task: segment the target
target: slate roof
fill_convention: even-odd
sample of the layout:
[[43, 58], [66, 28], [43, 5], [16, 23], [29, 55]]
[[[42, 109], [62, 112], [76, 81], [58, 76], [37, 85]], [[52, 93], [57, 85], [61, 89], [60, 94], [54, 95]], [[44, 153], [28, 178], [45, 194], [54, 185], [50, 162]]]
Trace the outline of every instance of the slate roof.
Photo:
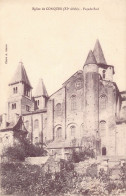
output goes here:
[[20, 82], [22, 82], [26, 84], [27, 85], [32, 88], [32, 87], [29, 80], [25, 69], [22, 62], [19, 62], [19, 64], [15, 73], [10, 83], [8, 84], [10, 85]]
[[43, 96], [48, 97], [48, 94], [46, 88], [44, 84], [43, 79], [39, 79], [39, 80], [36, 90], [34, 94], [34, 98], [35, 97]]
[[107, 64], [102, 50], [99, 40], [96, 40], [96, 43], [94, 48], [93, 53], [98, 64]]
[[21, 116], [16, 120], [18, 121], [9, 123], [7, 127], [2, 129], [0, 129], [0, 132], [12, 131], [16, 132], [27, 133], [27, 131], [25, 127]]
[[91, 49], [88, 54], [87, 58], [84, 65], [91, 64], [97, 64], [95, 57]]

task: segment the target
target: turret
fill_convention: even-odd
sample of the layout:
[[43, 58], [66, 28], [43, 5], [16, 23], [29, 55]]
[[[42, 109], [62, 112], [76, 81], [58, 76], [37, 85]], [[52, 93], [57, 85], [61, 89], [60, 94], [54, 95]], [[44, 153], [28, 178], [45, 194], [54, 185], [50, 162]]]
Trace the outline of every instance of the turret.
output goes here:
[[42, 79], [40, 79], [37, 86], [34, 96], [35, 102], [35, 109], [42, 109], [46, 108], [47, 103], [48, 95], [46, 88]]
[[93, 53], [95, 57], [97, 64], [99, 68], [98, 71], [100, 75], [103, 80], [111, 81], [113, 80], [114, 68], [112, 65], [108, 65], [105, 59], [104, 54], [101, 47], [99, 40], [97, 40], [94, 48]]
[[98, 96], [99, 80], [98, 67], [96, 59], [92, 51], [90, 49], [90, 51], [87, 58], [83, 69], [84, 69], [83, 73], [84, 71], [84, 134], [87, 134], [87, 136], [92, 136], [96, 138], [96, 135], [98, 131]]

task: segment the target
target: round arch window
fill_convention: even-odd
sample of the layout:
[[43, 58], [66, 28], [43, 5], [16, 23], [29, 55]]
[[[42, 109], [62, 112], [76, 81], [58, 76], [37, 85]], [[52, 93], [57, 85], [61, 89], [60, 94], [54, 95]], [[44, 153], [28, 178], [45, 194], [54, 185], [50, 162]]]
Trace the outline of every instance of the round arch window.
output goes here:
[[102, 155], [105, 156], [107, 152], [106, 151], [106, 147], [103, 147], [102, 150]]
[[59, 126], [56, 130], [56, 135], [55, 133], [56, 139], [61, 139], [62, 137], [62, 128], [60, 127]]
[[57, 116], [60, 116], [61, 114], [61, 110], [62, 112], [61, 107], [61, 103], [58, 103], [55, 108], [55, 109]]
[[73, 137], [77, 136], [76, 135], [76, 128], [73, 124], [70, 128], [72, 138]]

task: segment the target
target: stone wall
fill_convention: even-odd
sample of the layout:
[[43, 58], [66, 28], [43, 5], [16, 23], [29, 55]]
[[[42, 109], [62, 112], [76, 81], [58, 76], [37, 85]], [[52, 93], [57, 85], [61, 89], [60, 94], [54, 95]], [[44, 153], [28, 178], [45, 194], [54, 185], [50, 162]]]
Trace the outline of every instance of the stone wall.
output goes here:
[[[80, 138], [83, 134], [83, 103], [84, 99], [83, 98], [83, 72], [81, 71], [79, 71], [71, 77], [67, 82], [65, 85], [66, 85], [66, 135], [67, 139], [73, 139], [71, 133], [71, 127], [74, 126], [75, 126], [76, 130], [75, 136], [76, 138]], [[75, 96], [75, 106], [72, 102], [72, 100]], [[74, 100], [73, 101], [74, 103]]]
[[[46, 137], [45, 132], [45, 126], [47, 115], [46, 113], [33, 113], [35, 114], [26, 115], [25, 114], [23, 118], [24, 124], [25, 126], [28, 132], [28, 133], [27, 137], [31, 140], [32, 140], [34, 144], [38, 141], [39, 142], [41, 142], [45, 140], [44, 136], [45, 137]], [[37, 119], [38, 123], [37, 127], [35, 124]]]
[[0, 156], [2, 154], [4, 149], [9, 146], [12, 146], [14, 141], [13, 135], [13, 131], [11, 131], [7, 130], [7, 131], [0, 132]]
[[119, 156], [125, 156], [126, 158], [126, 123], [123, 123], [116, 125], [116, 135], [115, 139], [116, 147], [116, 155]]

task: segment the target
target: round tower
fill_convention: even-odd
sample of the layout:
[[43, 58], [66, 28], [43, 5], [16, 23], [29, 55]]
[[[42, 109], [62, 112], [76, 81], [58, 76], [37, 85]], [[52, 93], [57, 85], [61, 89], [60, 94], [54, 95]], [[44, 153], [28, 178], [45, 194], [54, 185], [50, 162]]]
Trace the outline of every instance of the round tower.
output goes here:
[[86, 136], [92, 136], [90, 137], [96, 138], [96, 137], [98, 133], [98, 113], [99, 103], [98, 99], [99, 89], [99, 79], [98, 68], [96, 60], [94, 55], [92, 51], [90, 51], [87, 58], [85, 63], [84, 66], [83, 70], [84, 76], [84, 134], [88, 135]]

